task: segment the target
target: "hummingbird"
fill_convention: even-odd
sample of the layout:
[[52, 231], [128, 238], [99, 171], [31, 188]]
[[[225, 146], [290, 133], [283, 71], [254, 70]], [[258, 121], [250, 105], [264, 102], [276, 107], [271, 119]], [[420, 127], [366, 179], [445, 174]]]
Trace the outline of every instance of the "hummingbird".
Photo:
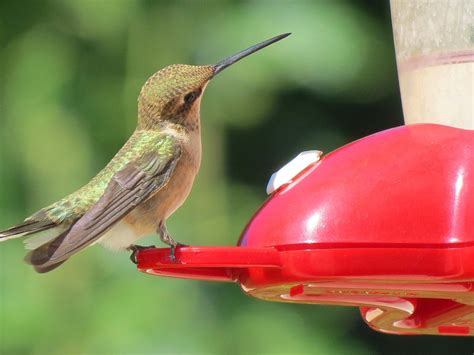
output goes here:
[[213, 65], [203, 65], [199, 66], [178, 64], [165, 67], [154, 74], [144, 83], [138, 98], [138, 121], [136, 129], [125, 144], [105, 167], [83, 187], [64, 198], [38, 211], [19, 224], [0, 232], [0, 241], [29, 236], [23, 243], [29, 251], [24, 259], [39, 273], [49, 272], [62, 264], [75, 254], [89, 246], [99, 243], [113, 250], [128, 250], [132, 252], [131, 259], [136, 262], [136, 252], [144, 247], [133, 244], [139, 239], [155, 231], [162, 241], [170, 247], [170, 260], [175, 261], [175, 249], [183, 244], [173, 239], [166, 227], [166, 220], [184, 203], [190, 192], [201, 163], [200, 103], [208, 82], [225, 69], [245, 57], [290, 35], [285, 33], [252, 46]]

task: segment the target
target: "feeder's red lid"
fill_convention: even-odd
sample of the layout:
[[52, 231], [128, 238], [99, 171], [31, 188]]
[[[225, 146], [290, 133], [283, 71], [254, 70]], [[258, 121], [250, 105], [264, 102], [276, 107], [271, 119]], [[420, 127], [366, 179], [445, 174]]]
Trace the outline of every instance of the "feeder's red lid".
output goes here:
[[237, 247], [186, 247], [177, 251], [178, 262], [170, 262], [168, 249], [144, 250], [138, 254], [139, 269], [151, 274], [189, 278], [238, 282], [246, 293], [259, 298], [276, 301], [360, 306], [363, 318], [373, 328], [387, 333], [404, 334], [474, 335], [474, 132], [438, 125], [424, 124], [396, 128], [370, 136], [343, 147], [325, 156], [271, 196], [248, 224]]
[[474, 245], [474, 132], [440, 125], [426, 124], [401, 127], [384, 131], [349, 144], [327, 155], [293, 182], [283, 187], [273, 195], [254, 217], [243, 234], [239, 246], [275, 246], [294, 248], [295, 244], [317, 243], [317, 247], [361, 247], [388, 246], [436, 248]]

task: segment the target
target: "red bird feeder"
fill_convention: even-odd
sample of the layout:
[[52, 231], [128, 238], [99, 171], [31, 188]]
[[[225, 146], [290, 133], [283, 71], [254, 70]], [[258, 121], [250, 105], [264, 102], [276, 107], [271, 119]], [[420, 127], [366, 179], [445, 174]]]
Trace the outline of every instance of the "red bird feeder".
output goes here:
[[[398, 0], [391, 0], [397, 61], [404, 112], [407, 123], [424, 123], [399, 127], [378, 133], [349, 144], [321, 158], [313, 151], [284, 167], [270, 182], [272, 195], [252, 218], [243, 233], [237, 247], [182, 247], [177, 252], [178, 262], [169, 261], [169, 249], [142, 250], [138, 255], [138, 268], [148, 274], [206, 280], [237, 282], [245, 293], [264, 300], [299, 303], [358, 306], [364, 319], [370, 327], [381, 332], [399, 334], [474, 335], [474, 131], [461, 128], [474, 128], [474, 112], [472, 104], [474, 61], [474, 48], [472, 44], [472, 18], [458, 15], [474, 11], [472, 2], [449, 3], [431, 0], [421, 3]], [[426, 123], [426, 118], [457, 127]], [[311, 155], [313, 163], [306, 164]]]
[[193, 279], [237, 282], [248, 295], [267, 300], [284, 302], [359, 306], [364, 319], [370, 327], [386, 333], [407, 334], [474, 335], [474, 131], [433, 124], [420, 124], [400, 127], [378, 133], [349, 144], [321, 158], [273, 193], [251, 220], [236, 247], [183, 247], [177, 250], [177, 263], [169, 260], [169, 249], [143, 249], [137, 256], [139, 269], [149, 274]]

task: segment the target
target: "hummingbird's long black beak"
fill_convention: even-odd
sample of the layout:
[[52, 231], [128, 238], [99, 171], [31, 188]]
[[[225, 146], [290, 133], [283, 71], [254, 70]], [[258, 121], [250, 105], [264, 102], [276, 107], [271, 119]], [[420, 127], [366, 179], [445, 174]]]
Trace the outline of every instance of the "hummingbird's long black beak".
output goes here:
[[292, 33], [286, 33], [279, 35], [248, 48], [221, 61], [214, 66], [214, 72], [213, 76], [215, 76], [226, 68], [235, 63], [243, 58], [264, 48], [290, 35]]

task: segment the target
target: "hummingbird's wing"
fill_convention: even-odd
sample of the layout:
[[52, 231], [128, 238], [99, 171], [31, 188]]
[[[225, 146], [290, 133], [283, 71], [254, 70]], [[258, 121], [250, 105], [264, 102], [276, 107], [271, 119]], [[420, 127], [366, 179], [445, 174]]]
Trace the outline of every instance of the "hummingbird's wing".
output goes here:
[[61, 263], [72, 255], [86, 247], [101, 237], [108, 229], [125, 216], [137, 206], [165, 186], [169, 180], [181, 155], [180, 145], [174, 137], [161, 135], [159, 144], [151, 149], [146, 149], [139, 158], [130, 162], [113, 176], [101, 198], [68, 230], [52, 241], [29, 253], [24, 259], [29, 263], [39, 272], [51, 270], [54, 265]]

